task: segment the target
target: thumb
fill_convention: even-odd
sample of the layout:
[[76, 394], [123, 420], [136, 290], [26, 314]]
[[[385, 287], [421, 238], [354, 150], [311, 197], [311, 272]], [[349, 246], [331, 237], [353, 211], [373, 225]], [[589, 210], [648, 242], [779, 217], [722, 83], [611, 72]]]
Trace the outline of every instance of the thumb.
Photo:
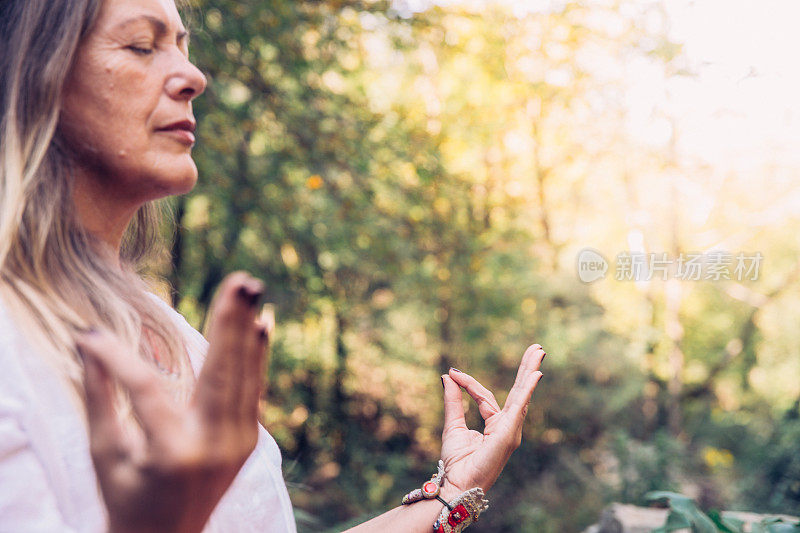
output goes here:
[[80, 336], [77, 340], [79, 349], [84, 356], [89, 375], [96, 370], [100, 380], [96, 390], [92, 384], [92, 394], [96, 394], [94, 403], [105, 402], [104, 406], [94, 406], [101, 421], [112, 417], [119, 424], [111, 406], [113, 388], [111, 383], [117, 383], [129, 396], [133, 410], [141, 427], [148, 436], [160, 435], [166, 437], [164, 432], [176, 427], [178, 414], [173, 405], [173, 401], [164, 387], [156, 370], [144, 361], [118, 338], [109, 332], [95, 332]]
[[462, 400], [462, 394], [460, 386], [448, 375], [443, 375], [442, 380], [444, 391], [444, 423], [443, 434], [447, 434], [448, 431], [458, 428], [467, 428], [466, 424]]

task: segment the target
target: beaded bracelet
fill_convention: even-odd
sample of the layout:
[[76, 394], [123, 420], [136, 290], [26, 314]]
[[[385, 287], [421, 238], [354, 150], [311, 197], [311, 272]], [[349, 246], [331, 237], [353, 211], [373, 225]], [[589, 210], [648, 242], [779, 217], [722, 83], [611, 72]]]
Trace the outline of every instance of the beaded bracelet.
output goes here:
[[433, 525], [433, 533], [459, 533], [468, 526], [477, 521], [481, 513], [488, 508], [488, 500], [484, 499], [484, 491], [478, 487], [467, 490], [449, 502], [443, 499], [439, 494], [442, 483], [445, 477], [444, 463], [441, 459], [438, 464], [438, 472], [420, 487], [403, 496], [402, 505], [408, 505], [426, 499], [437, 499], [445, 505]]
[[447, 505], [441, 512], [433, 527], [434, 533], [459, 533], [468, 526], [477, 521], [481, 513], [488, 508], [488, 500], [484, 499], [484, 493], [481, 488], [476, 487], [466, 491], [451, 501]]

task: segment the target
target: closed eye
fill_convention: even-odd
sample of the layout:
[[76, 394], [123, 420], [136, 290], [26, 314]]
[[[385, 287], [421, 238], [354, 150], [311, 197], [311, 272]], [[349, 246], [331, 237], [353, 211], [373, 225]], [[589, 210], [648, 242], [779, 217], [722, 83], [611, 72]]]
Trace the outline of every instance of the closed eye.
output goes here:
[[128, 49], [135, 53], [139, 55], [148, 55], [153, 53], [153, 48], [147, 48], [136, 46], [128, 46], [127, 49]]

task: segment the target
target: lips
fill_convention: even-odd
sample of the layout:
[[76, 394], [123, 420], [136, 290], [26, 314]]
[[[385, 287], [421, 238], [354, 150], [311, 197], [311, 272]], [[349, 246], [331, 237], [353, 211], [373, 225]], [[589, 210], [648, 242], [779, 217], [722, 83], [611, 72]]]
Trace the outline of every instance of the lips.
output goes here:
[[178, 141], [190, 146], [195, 143], [195, 137], [194, 133], [196, 128], [196, 123], [192, 120], [186, 119], [184, 120], [180, 120], [163, 127], [155, 129], [157, 132], [164, 133], [170, 136]]

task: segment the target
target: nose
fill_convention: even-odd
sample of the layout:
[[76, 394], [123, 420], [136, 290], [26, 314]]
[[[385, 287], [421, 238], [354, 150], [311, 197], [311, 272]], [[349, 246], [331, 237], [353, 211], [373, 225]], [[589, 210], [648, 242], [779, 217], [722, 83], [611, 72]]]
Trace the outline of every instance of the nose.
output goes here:
[[177, 100], [191, 101], [204, 92], [207, 84], [207, 78], [188, 58], [181, 53], [177, 53], [180, 57], [172, 75], [166, 81], [166, 90], [170, 97]]

